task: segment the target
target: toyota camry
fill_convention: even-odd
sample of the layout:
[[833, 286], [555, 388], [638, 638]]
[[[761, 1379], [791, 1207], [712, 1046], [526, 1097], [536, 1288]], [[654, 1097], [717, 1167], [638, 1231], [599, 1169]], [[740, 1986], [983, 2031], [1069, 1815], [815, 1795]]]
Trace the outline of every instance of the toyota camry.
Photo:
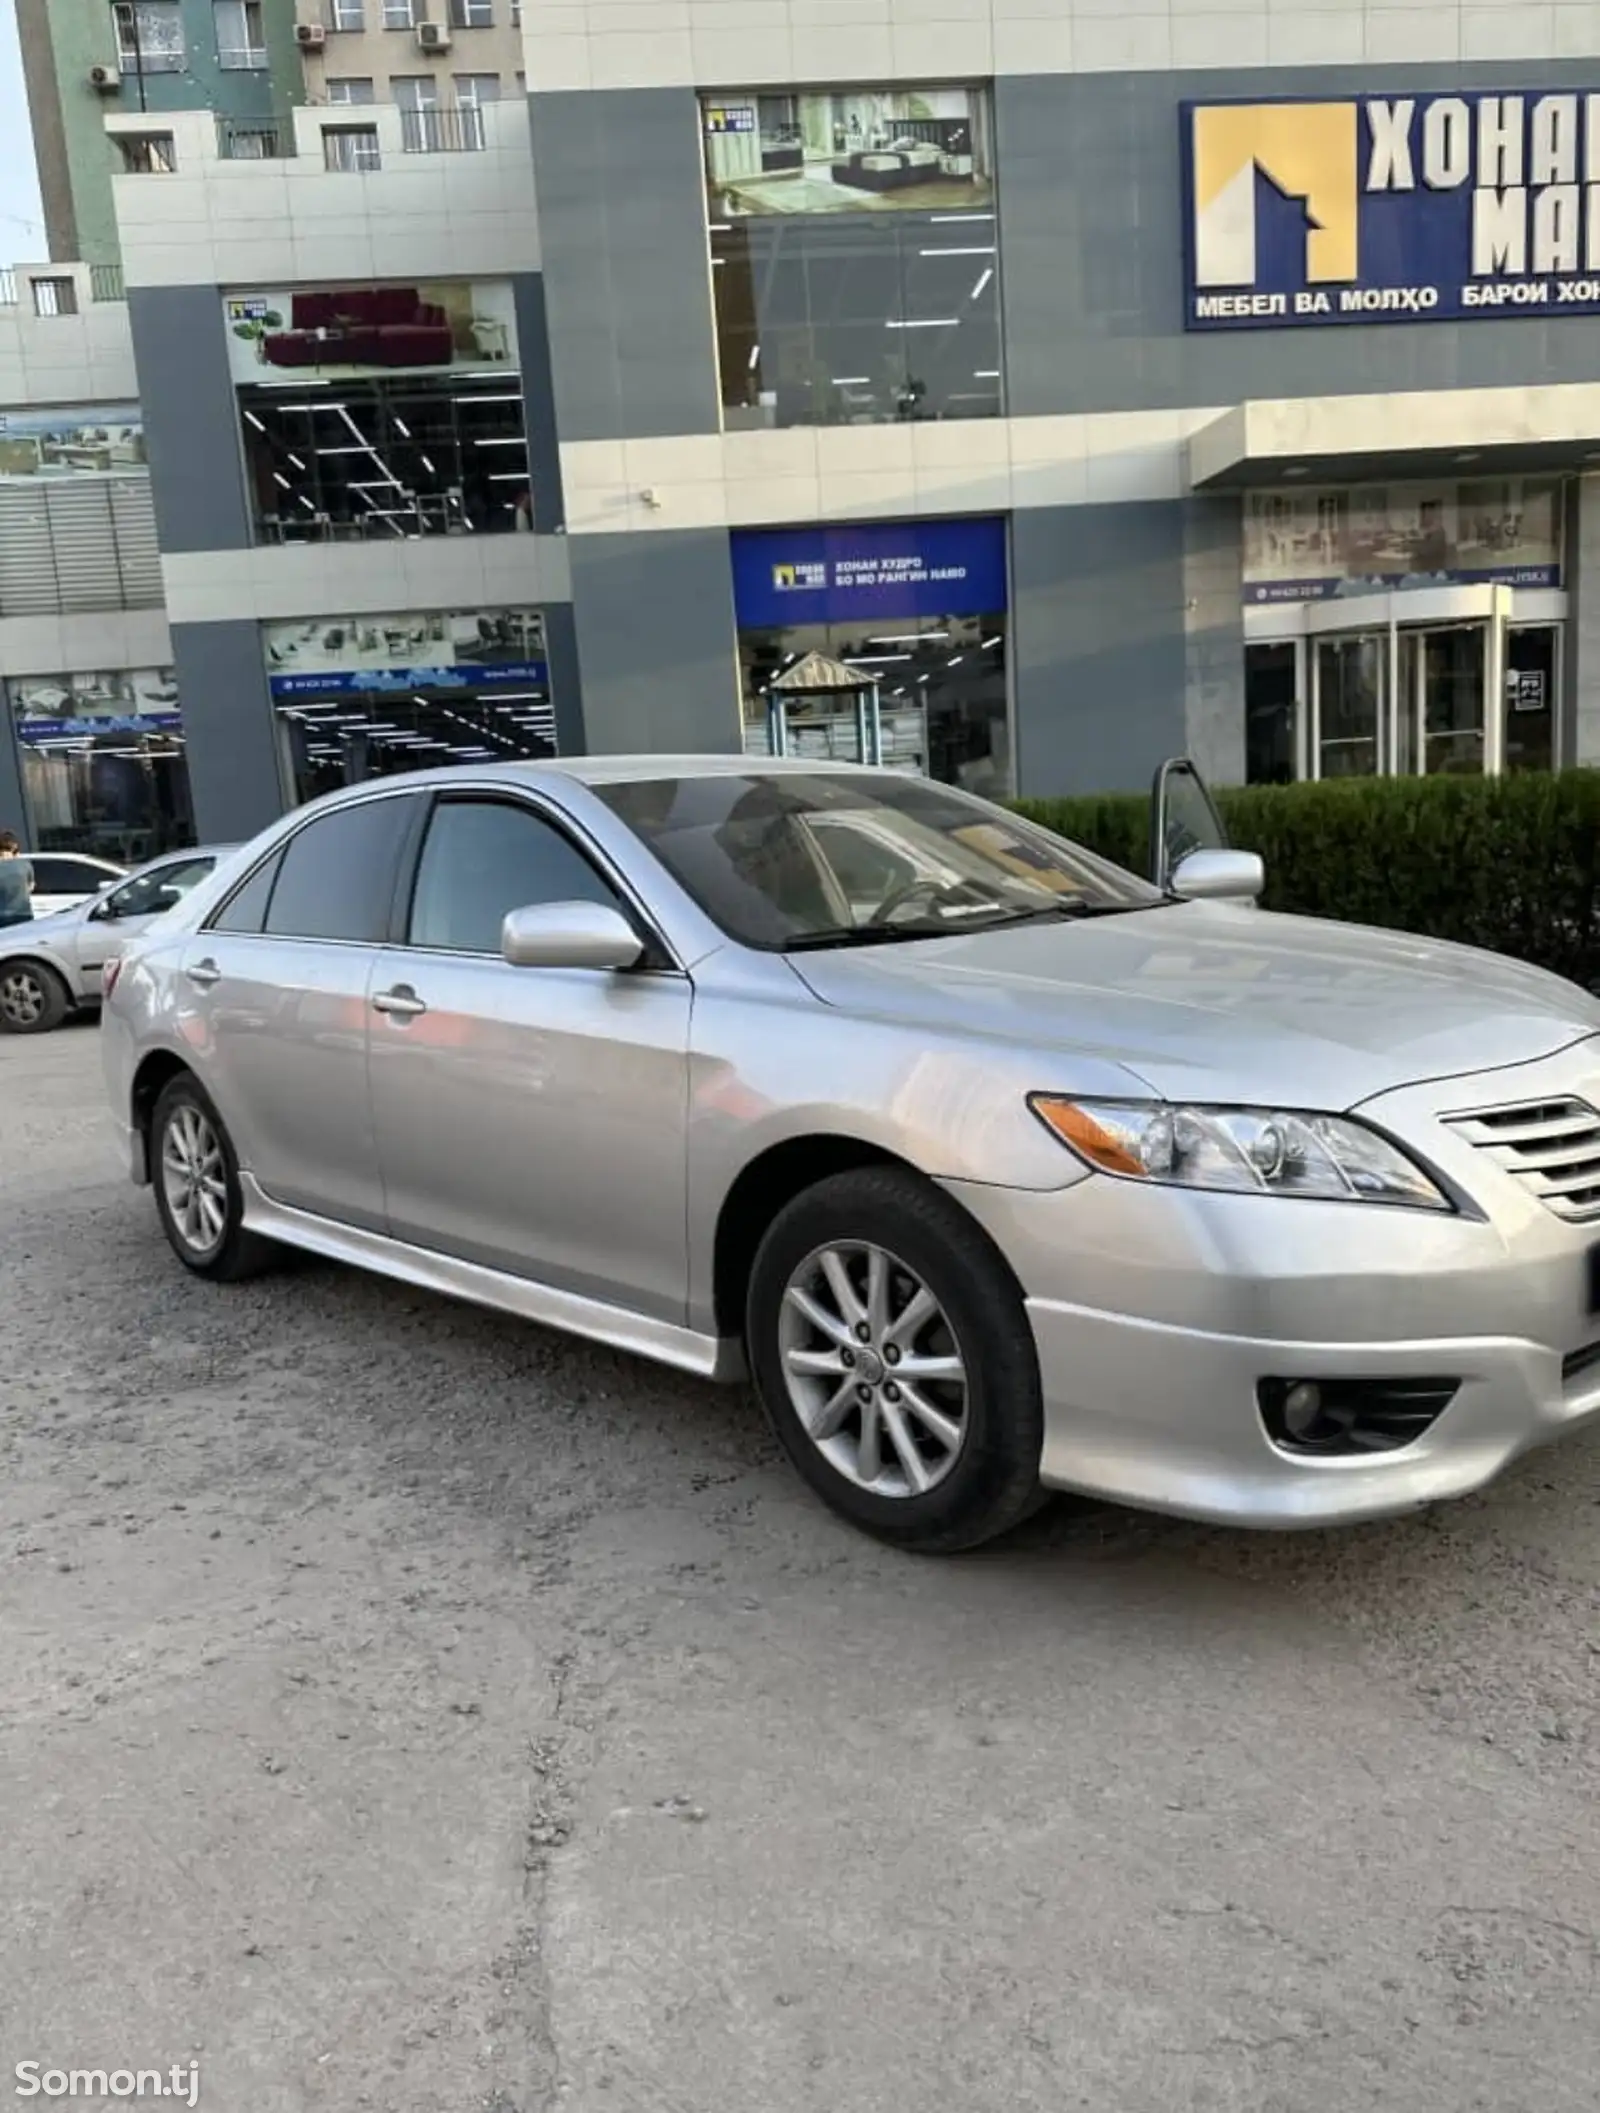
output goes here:
[[803, 761], [643, 757], [431, 771], [342, 790], [281, 819], [107, 966], [103, 1048], [111, 1102], [130, 1165], [186, 1268], [228, 1282], [297, 1247], [727, 1381], [750, 1377], [799, 1473], [841, 1514], [897, 1545], [944, 1552], [982, 1543], [1058, 1488], [1236, 1525], [1286, 1528], [1391, 1515], [1482, 1487], [1520, 1453], [1600, 1413], [1600, 1002], [1545, 972], [1427, 939], [1263, 912], [1260, 863], [1208, 832], [1203, 792], [1164, 780], [1149, 878], [1124, 871], [990, 804], [910, 775]]

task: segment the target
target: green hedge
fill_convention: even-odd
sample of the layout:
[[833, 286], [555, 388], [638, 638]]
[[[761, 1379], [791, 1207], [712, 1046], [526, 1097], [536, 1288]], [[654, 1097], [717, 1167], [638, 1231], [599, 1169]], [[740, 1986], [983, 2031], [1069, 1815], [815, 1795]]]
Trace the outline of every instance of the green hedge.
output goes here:
[[[1600, 772], [1574, 771], [1504, 777], [1369, 780], [1218, 791], [1217, 799], [1234, 845], [1261, 853], [1267, 871], [1267, 908], [1402, 929], [1488, 948], [1555, 970], [1590, 988], [1600, 987], [1600, 926], [1596, 903], [1600, 863]], [[1148, 870], [1149, 801], [1142, 795], [1017, 802], [1023, 814], [1135, 871]]]

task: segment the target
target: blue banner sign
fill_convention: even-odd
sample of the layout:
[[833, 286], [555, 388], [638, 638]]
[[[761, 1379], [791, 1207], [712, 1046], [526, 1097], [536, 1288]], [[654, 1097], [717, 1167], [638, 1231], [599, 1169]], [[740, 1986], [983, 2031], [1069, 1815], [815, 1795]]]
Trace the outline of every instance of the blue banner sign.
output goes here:
[[1462, 585], [1498, 584], [1528, 589], [1560, 588], [1561, 572], [1559, 565], [1532, 565], [1419, 573], [1394, 572], [1334, 578], [1325, 577], [1246, 584], [1245, 599], [1254, 604], [1288, 603], [1336, 599]]
[[1600, 94], [1528, 90], [1271, 102], [1188, 103], [1181, 106], [1186, 224], [1185, 324], [1189, 330], [1257, 329], [1530, 315], [1538, 318], [1600, 314]]
[[112, 735], [170, 734], [181, 731], [182, 719], [178, 711], [140, 714], [110, 715], [95, 714], [71, 719], [28, 717], [18, 721], [18, 736], [25, 743], [68, 738], [88, 742]]
[[549, 678], [548, 663], [534, 660], [491, 664], [456, 663], [452, 666], [309, 671], [269, 676], [271, 694], [276, 698], [340, 695], [363, 692], [401, 692], [490, 688], [514, 685], [545, 685]]
[[736, 616], [740, 629], [786, 628], [806, 625], [1000, 613], [1007, 608], [1005, 525], [1000, 518], [978, 518], [733, 533], [732, 548]]

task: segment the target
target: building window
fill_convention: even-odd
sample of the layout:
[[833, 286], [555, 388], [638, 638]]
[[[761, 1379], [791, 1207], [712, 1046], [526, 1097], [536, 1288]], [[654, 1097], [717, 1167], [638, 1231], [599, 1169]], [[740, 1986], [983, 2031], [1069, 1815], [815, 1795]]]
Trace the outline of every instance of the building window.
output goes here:
[[529, 525], [531, 502], [522, 395], [501, 377], [426, 376], [340, 379], [336, 403], [260, 387], [240, 391], [258, 541], [385, 540], [480, 532], [513, 532]]
[[997, 226], [988, 102], [980, 89], [928, 88], [707, 98], [702, 103], [714, 296], [725, 421], [732, 428], [990, 417], [1002, 414]]
[[31, 839], [43, 851], [91, 853], [129, 865], [194, 842], [193, 817], [177, 687], [171, 669], [143, 669], [29, 678], [9, 684], [11, 714], [18, 740]]
[[225, 325], [261, 541], [395, 537], [525, 530], [531, 523], [528, 464], [511, 287], [505, 282], [464, 280], [227, 295]]
[[180, 0], [116, 0], [114, 12], [120, 63], [124, 71], [147, 74], [184, 71], [186, 53]]
[[265, 70], [268, 65], [261, 0], [213, 0], [219, 66], [224, 70]]
[[335, 33], [359, 33], [365, 28], [364, 0], [330, 0], [331, 16], [328, 26]]
[[418, 19], [417, 0], [383, 0], [383, 27], [387, 30], [408, 30], [414, 27]]
[[449, 22], [454, 29], [493, 28], [493, 0], [449, 0]]
[[382, 166], [378, 131], [375, 125], [362, 126], [323, 126], [323, 136], [325, 167], [330, 171], [348, 173], [363, 173], [376, 170]]
[[175, 139], [171, 133], [118, 133], [111, 136], [120, 158], [124, 173], [173, 173], [176, 168]]
[[[866, 761], [917, 772], [993, 797], [1008, 796], [1014, 783], [1007, 696], [1007, 597], [1004, 523], [996, 518], [734, 533], [733, 560], [746, 752]], [[860, 687], [773, 688], [815, 653], [848, 672]]]
[[543, 618], [526, 607], [468, 611], [416, 611], [265, 624], [264, 655], [285, 761], [285, 777], [298, 803], [348, 784], [446, 764], [549, 758], [557, 749]]
[[498, 102], [500, 98], [500, 80], [498, 74], [458, 74], [453, 77], [456, 97], [461, 149], [482, 151], [486, 143], [482, 111], [484, 105]]
[[77, 315], [78, 307], [76, 284], [70, 276], [35, 276], [30, 279], [35, 315], [41, 317], [55, 317]]
[[333, 105], [372, 105], [375, 101], [375, 83], [371, 77], [327, 77], [324, 82], [328, 104]]

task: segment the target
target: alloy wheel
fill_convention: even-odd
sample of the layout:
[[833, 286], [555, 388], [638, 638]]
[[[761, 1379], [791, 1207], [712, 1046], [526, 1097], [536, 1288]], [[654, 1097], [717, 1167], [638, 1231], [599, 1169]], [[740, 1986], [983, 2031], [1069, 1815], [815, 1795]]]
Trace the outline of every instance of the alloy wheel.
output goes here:
[[186, 1100], [175, 1107], [167, 1123], [162, 1146], [162, 1189], [173, 1226], [186, 1246], [197, 1255], [207, 1254], [219, 1245], [226, 1229], [228, 1209], [227, 1171], [220, 1140], [206, 1114]]
[[953, 1328], [932, 1290], [896, 1256], [875, 1244], [838, 1242], [815, 1250], [794, 1270], [785, 1289], [779, 1325], [779, 1347], [788, 1395], [804, 1430], [830, 1464], [856, 1486], [880, 1497], [918, 1498], [937, 1486], [956, 1464], [967, 1433], [968, 1387], [965, 1361]]
[[46, 1012], [48, 1005], [48, 991], [38, 971], [25, 966], [17, 966], [6, 971], [0, 978], [0, 1015], [14, 1027], [25, 1029], [34, 1026]]

